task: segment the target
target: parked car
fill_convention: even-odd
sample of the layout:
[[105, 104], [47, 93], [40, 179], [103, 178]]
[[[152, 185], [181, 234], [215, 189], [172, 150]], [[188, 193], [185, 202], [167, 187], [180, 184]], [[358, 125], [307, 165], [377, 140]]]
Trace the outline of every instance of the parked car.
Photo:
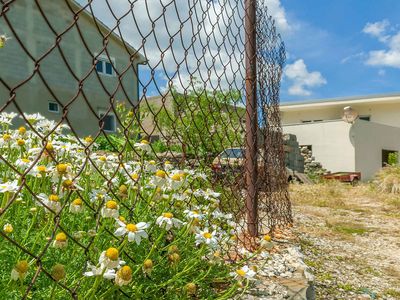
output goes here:
[[[212, 163], [212, 169], [217, 177], [220, 177], [228, 175], [237, 175], [244, 174], [245, 148], [228, 148], [224, 150], [219, 154], [215, 157]], [[261, 153], [258, 153], [258, 159], [259, 161], [258, 168], [259, 174], [263, 172], [262, 156]], [[286, 167], [286, 174], [288, 182], [291, 182], [293, 179], [293, 171]]]

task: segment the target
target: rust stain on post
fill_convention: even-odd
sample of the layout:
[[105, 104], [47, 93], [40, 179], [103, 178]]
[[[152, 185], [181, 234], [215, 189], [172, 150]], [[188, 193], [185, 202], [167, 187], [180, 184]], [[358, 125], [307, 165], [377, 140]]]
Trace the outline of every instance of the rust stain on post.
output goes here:
[[245, 165], [246, 171], [246, 182], [247, 192], [246, 199], [247, 219], [248, 233], [253, 237], [258, 235], [257, 188], [257, 93], [256, 89], [257, 85], [256, 70], [256, 0], [245, 0], [245, 40], [246, 86], [246, 154], [245, 152], [246, 161]]

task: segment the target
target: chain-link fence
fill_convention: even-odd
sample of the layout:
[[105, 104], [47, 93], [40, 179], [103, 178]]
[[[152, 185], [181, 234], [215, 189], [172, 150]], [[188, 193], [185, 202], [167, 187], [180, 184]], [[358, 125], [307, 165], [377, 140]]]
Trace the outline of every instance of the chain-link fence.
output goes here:
[[[214, 278], [223, 278], [227, 271], [214, 260], [234, 263], [242, 259], [241, 248], [256, 249], [259, 236], [292, 222], [279, 111], [279, 88], [285, 56], [285, 49], [264, 1], [218, 0], [93, 0], [87, 1], [1, 0], [0, 25], [0, 115], [1, 135], [0, 142], [1, 242], [0, 251], [2, 274], [3, 298], [18, 297], [37, 299], [47, 297], [60, 299], [72, 297], [107, 299], [119, 295], [136, 298], [157, 298], [187, 295], [207, 299], [211, 288], [216, 298], [228, 287]], [[102, 284], [102, 278], [113, 280], [111, 285]], [[213, 257], [204, 267], [201, 262]]]

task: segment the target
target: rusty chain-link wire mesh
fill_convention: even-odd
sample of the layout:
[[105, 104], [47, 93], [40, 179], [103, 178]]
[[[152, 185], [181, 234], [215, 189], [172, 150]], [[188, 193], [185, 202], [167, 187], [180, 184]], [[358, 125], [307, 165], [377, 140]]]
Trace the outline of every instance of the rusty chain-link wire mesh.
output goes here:
[[[238, 254], [238, 249], [249, 246], [256, 237], [271, 232], [276, 226], [292, 224], [291, 210], [287, 189], [287, 182], [279, 107], [279, 88], [285, 56], [285, 49], [264, 1], [221, 0], [216, 1], [196, 0], [95, 0], [87, 1], [1, 0], [0, 36], [1, 157], [1, 192], [3, 197], [0, 215], [2, 249], [33, 261], [37, 268], [22, 292], [23, 297], [39, 297], [38, 282], [53, 281], [72, 298], [80, 297], [81, 280], [65, 281], [57, 280], [57, 271], [46, 262], [58, 257], [52, 247], [67, 238], [73, 247], [67, 267], [79, 269], [81, 273], [88, 271], [87, 261], [94, 261], [99, 249], [96, 232], [108, 236], [122, 246], [124, 239], [115, 236], [103, 217], [104, 205], [114, 198], [129, 221], [141, 218], [137, 208], [145, 196], [139, 192], [147, 187], [140, 179], [142, 173], [165, 171], [160, 178], [167, 176], [171, 183], [180, 182], [194, 168], [201, 171], [205, 180], [204, 186], [190, 198], [173, 198], [173, 193], [165, 193], [171, 200], [169, 210], [176, 205], [194, 206], [195, 197], [212, 198], [209, 187], [219, 193], [218, 209], [222, 213], [233, 214], [235, 238], [229, 249], [224, 248], [230, 258]], [[87, 226], [81, 229], [71, 217], [71, 212], [83, 205], [86, 209], [85, 222]], [[125, 249], [124, 254], [128, 263], [137, 264], [134, 254]], [[30, 240], [29, 235], [34, 230], [41, 232], [35, 240]], [[14, 234], [5, 228], [8, 221], [14, 225]], [[183, 172], [170, 173], [171, 164]], [[188, 182], [184, 190], [192, 191], [196, 188]], [[156, 188], [150, 198], [155, 199], [161, 190]], [[133, 297], [125, 289], [119, 289], [124, 296]], [[18, 210], [22, 204], [26, 212], [19, 215]], [[14, 262], [5, 263], [8, 273]], [[58, 232], [63, 232], [67, 237], [58, 239]], [[88, 238], [82, 238], [83, 230]]]

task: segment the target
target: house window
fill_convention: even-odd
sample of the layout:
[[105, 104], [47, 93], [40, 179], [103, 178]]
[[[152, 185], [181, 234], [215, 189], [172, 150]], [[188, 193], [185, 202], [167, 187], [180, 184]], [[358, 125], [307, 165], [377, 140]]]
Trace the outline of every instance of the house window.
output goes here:
[[107, 56], [99, 56], [97, 59], [96, 67], [96, 71], [100, 74], [111, 76], [115, 76], [115, 71], [114, 73], [113, 65], [115, 68], [115, 59], [111, 57], [111, 63]]
[[115, 132], [116, 130], [116, 118], [114, 114], [110, 112], [107, 113], [103, 111], [99, 113], [99, 116], [104, 123], [103, 128], [104, 131], [109, 132]]
[[58, 103], [54, 102], [49, 102], [48, 105], [48, 111], [51, 112], [55, 113], [59, 113], [59, 107]]

